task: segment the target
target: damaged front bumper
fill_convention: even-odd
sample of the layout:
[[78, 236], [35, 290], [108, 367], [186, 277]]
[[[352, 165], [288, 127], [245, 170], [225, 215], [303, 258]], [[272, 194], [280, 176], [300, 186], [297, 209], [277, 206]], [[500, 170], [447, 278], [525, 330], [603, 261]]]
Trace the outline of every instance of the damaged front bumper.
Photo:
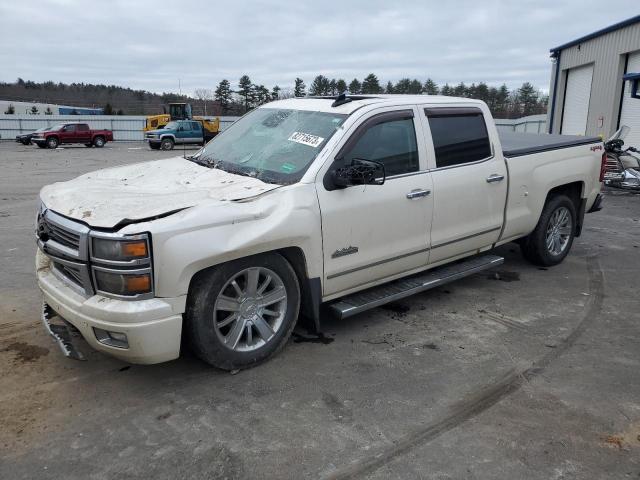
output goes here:
[[98, 295], [87, 297], [78, 292], [52, 271], [45, 256], [38, 250], [37, 274], [38, 284], [43, 294], [42, 320], [45, 328], [52, 336], [63, 352], [69, 358], [82, 359], [87, 356], [83, 353], [85, 342], [92, 348], [130, 363], [151, 364], [167, 361], [177, 358], [180, 353], [182, 318], [185, 298], [166, 299], [156, 298], [137, 301], [126, 301], [109, 298]]

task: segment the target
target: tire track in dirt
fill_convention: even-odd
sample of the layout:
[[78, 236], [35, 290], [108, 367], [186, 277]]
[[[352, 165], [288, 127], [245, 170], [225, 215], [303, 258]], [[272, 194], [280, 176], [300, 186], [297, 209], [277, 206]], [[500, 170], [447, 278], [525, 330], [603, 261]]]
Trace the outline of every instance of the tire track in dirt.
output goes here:
[[585, 259], [588, 274], [589, 298], [585, 315], [569, 335], [560, 341], [555, 348], [523, 370], [511, 369], [490, 385], [471, 393], [463, 400], [454, 404], [446, 417], [431, 422], [419, 430], [409, 433], [395, 441], [393, 445], [376, 453], [372, 456], [364, 458], [325, 474], [321, 477], [330, 480], [342, 480], [359, 478], [367, 474], [374, 472], [417, 447], [428, 443], [445, 433], [459, 426], [487, 410], [543, 372], [554, 361], [572, 347], [584, 332], [597, 318], [601, 311], [604, 297], [604, 275], [597, 257], [589, 256]]

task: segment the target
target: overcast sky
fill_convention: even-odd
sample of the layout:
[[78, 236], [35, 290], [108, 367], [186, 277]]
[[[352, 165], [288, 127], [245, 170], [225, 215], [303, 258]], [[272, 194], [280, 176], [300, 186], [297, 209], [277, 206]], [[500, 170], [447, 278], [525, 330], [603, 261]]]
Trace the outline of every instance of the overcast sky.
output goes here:
[[195, 88], [214, 88], [221, 79], [228, 78], [235, 87], [241, 74], [248, 74], [254, 83], [290, 87], [299, 75], [308, 85], [319, 72], [331, 78], [360, 79], [374, 71], [383, 84], [403, 77], [432, 78], [438, 83], [481, 82], [516, 87], [527, 81], [544, 90], [548, 90], [550, 70], [549, 48], [638, 14], [637, 0], [607, 0], [433, 1], [422, 0], [380, 1], [376, 0], [324, 1], [199, 0], [145, 1], [3, 0], [0, 4], [0, 81], [14, 81], [19, 77], [36, 81], [107, 83], [158, 92], [177, 91], [180, 78], [183, 93], [192, 94]]

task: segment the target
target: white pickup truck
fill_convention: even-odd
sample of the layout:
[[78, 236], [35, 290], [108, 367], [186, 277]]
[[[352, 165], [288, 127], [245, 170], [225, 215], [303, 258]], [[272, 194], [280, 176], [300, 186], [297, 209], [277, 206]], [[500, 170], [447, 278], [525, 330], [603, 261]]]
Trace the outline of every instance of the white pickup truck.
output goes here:
[[320, 330], [321, 312], [343, 318], [494, 266], [504, 259], [488, 252], [498, 245], [517, 240], [525, 257], [536, 264], [548, 266], [562, 262], [581, 231], [585, 212], [600, 209], [604, 151], [600, 138], [521, 134], [499, 135], [487, 106], [481, 101], [432, 96], [342, 96], [335, 98], [302, 98], [273, 102], [251, 111], [194, 155], [105, 169], [42, 188], [37, 223], [37, 279], [44, 296], [43, 323], [69, 357], [82, 358], [80, 335], [94, 348], [132, 363], [158, 363], [179, 357], [183, 336], [202, 360], [222, 369], [246, 368], [267, 359], [284, 346], [301, 314]]

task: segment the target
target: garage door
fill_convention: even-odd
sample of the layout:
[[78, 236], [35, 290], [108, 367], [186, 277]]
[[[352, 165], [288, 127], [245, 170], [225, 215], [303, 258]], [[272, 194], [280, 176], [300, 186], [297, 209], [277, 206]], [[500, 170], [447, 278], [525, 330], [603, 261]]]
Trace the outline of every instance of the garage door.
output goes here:
[[[626, 125], [631, 129], [625, 140], [625, 144], [633, 146], [640, 147], [640, 99], [630, 97], [631, 87], [631, 82], [627, 81], [624, 90], [622, 102], [622, 107], [619, 125]], [[627, 73], [640, 73], [640, 51], [629, 55], [627, 66]]]
[[568, 135], [585, 135], [586, 130], [592, 79], [593, 73], [593, 64], [587, 66], [575, 68], [568, 71], [564, 106], [561, 133]]

